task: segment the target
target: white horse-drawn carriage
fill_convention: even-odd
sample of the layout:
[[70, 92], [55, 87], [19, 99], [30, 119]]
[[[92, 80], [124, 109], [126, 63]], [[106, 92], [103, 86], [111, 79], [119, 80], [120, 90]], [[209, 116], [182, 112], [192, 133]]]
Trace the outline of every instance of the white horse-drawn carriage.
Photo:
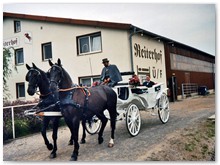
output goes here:
[[[98, 132], [98, 143], [102, 144], [104, 140], [103, 137], [103, 132], [107, 123], [107, 118], [110, 118], [111, 136], [108, 147], [114, 147], [114, 138], [116, 118], [117, 115], [117, 120], [125, 120], [128, 131], [131, 136], [137, 136], [141, 127], [141, 121], [140, 110], [156, 110], [162, 123], [166, 123], [169, 118], [169, 102], [166, 93], [167, 93], [167, 89], [163, 83], [159, 83], [149, 88], [142, 86], [129, 85], [129, 83], [123, 84], [122, 83], [118, 84], [112, 89], [106, 86], [102, 85], [88, 89], [83, 87], [74, 86], [70, 76], [62, 66], [60, 58], [54, 65], [49, 59], [49, 64], [52, 68], [47, 73], [37, 68], [34, 63], [32, 68], [26, 64], [28, 72], [25, 78], [29, 83], [27, 91], [29, 95], [35, 95], [37, 87], [39, 87], [41, 102], [30, 110], [25, 111], [25, 115], [45, 116], [43, 119], [43, 124], [42, 135], [46, 145], [49, 150], [52, 150], [50, 157], [55, 159], [57, 148], [57, 133], [59, 120], [61, 116], [63, 116], [71, 132], [71, 136], [69, 144], [74, 144], [74, 149], [70, 160], [77, 160], [79, 151], [78, 137], [80, 120], [82, 120], [83, 133], [82, 136], [81, 143], [85, 143], [86, 134], [85, 130], [91, 134]], [[51, 119], [53, 122], [53, 138], [54, 144], [50, 144], [46, 136], [46, 128]], [[49, 82], [48, 76], [49, 74], [50, 80]], [[134, 73], [128, 74], [129, 76]]]
[[[126, 126], [128, 131], [131, 136], [137, 136], [140, 131], [141, 125], [141, 121], [140, 110], [144, 110], [152, 112], [158, 111], [158, 115], [161, 122], [165, 124], [169, 119], [169, 101], [167, 95], [166, 95], [168, 88], [165, 87], [163, 83], [159, 83], [149, 88], [144, 86], [120, 85], [118, 85], [113, 88], [115, 92], [116, 92], [118, 96], [117, 105], [117, 111], [118, 113], [117, 120], [125, 120], [126, 122]], [[88, 133], [93, 134], [95, 134], [99, 129], [101, 125], [101, 123], [96, 116], [94, 116], [92, 122], [93, 123], [87, 123], [86, 129]], [[108, 115], [108, 111], [105, 111], [105, 114], [109, 119]]]

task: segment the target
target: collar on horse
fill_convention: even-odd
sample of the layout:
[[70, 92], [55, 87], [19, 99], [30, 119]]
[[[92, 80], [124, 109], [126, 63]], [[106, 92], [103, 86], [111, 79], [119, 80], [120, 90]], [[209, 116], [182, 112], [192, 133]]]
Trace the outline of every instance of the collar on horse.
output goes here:
[[[71, 105], [77, 108], [78, 109], [83, 109], [83, 113], [87, 111], [88, 107], [88, 103], [89, 97], [91, 94], [89, 90], [86, 87], [74, 86], [73, 87], [64, 89], [59, 89], [59, 92], [68, 92], [68, 96], [67, 94], [66, 98], [62, 99], [61, 104], [62, 105]], [[81, 89], [81, 90], [84, 94], [85, 98], [84, 105], [81, 105], [75, 102], [74, 101], [72, 98], [73, 94], [75, 89]]]

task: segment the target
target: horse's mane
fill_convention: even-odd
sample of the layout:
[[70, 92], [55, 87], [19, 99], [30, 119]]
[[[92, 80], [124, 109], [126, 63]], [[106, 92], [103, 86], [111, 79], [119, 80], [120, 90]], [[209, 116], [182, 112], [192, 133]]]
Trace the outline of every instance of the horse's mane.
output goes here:
[[[61, 66], [59, 67], [61, 67], [63, 71], [63, 75], [66, 76], [62, 78], [65, 79], [63, 82], [68, 82], [68, 84], [65, 84], [65, 86], [68, 85], [71, 87], [73, 83], [72, 79], [67, 71]], [[63, 83], [62, 85], [64, 85]], [[59, 65], [58, 64], [58, 66], [59, 66]], [[61, 82], [62, 82], [62, 81], [61, 80]]]
[[[38, 68], [37, 69], [41, 74], [42, 78], [44, 81], [45, 84], [47, 82], [49, 85], [49, 80], [47, 76], [47, 72], [44, 71]], [[46, 81], [46, 82], [45, 83], [45, 81]]]

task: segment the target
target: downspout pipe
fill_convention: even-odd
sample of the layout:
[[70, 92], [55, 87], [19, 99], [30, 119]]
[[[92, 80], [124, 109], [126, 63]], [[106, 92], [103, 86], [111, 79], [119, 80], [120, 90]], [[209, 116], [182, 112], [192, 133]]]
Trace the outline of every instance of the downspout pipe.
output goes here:
[[133, 59], [133, 55], [132, 42], [132, 38], [133, 34], [131, 31], [129, 37], [130, 48], [130, 52], [131, 66], [131, 72], [134, 72], [134, 68]]
[[132, 26], [133, 32], [131, 29], [129, 37], [130, 48], [130, 52], [131, 66], [131, 72], [134, 72], [134, 65], [133, 58], [133, 54], [132, 43], [133, 45], [132, 39], [133, 35], [134, 35], [140, 32], [143, 32], [143, 30], [138, 30], [137, 32], [137, 28]]

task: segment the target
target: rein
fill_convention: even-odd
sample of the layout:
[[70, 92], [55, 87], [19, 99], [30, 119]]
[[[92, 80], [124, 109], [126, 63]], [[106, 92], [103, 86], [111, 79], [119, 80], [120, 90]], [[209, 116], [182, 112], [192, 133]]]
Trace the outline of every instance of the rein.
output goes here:
[[51, 92], [50, 92], [47, 94], [43, 94], [39, 93], [39, 91], [34, 92], [41, 97], [44, 97], [49, 95], [53, 93]]
[[[63, 89], [59, 89], [59, 92], [65, 92], [70, 91], [74, 89], [81, 89], [81, 90], [84, 94], [86, 97], [85, 87], [81, 87], [77, 86], [79, 87], [74, 87]], [[89, 97], [91, 94], [89, 90], [87, 90], [88, 94]]]

